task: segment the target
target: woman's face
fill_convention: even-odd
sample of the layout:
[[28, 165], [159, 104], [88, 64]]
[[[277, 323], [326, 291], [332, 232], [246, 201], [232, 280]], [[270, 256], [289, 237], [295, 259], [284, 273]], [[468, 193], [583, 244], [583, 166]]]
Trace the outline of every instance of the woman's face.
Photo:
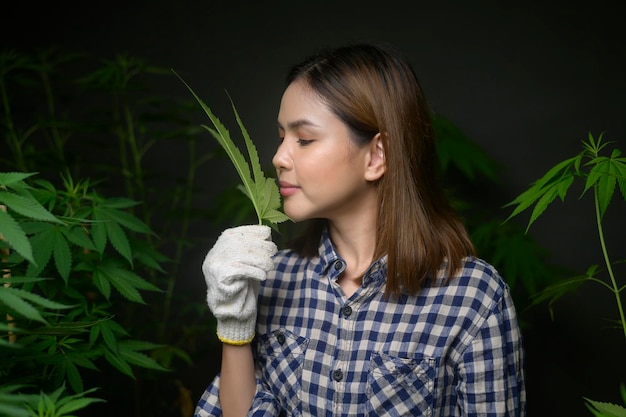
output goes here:
[[273, 163], [276, 169], [286, 214], [296, 221], [314, 218], [325, 218], [336, 222], [344, 216], [354, 216], [359, 211], [376, 207], [376, 191], [372, 182], [379, 178], [372, 178], [372, 160], [371, 151], [377, 141], [373, 140], [374, 145], [370, 144], [359, 147], [351, 140], [348, 128], [303, 81], [296, 81], [288, 86], [282, 97], [278, 118], [278, 129], [281, 143], [273, 158]]

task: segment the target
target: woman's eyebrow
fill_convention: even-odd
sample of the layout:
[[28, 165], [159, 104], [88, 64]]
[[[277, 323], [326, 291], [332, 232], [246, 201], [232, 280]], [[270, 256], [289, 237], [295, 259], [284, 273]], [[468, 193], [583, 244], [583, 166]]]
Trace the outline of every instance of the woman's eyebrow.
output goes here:
[[[319, 127], [319, 125], [307, 119], [298, 119], [287, 124], [288, 128], [292, 129], [296, 129], [304, 126], [315, 127]], [[284, 128], [280, 122], [277, 122], [277, 127], [280, 129], [284, 130]]]

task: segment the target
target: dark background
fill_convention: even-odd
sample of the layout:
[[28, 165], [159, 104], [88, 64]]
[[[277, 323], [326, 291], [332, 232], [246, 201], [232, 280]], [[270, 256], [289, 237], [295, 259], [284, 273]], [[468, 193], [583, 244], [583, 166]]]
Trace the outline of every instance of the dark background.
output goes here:
[[[224, 89], [232, 96], [247, 128], [260, 147], [261, 160], [269, 161], [275, 148], [275, 120], [287, 68], [318, 47], [360, 40], [384, 40], [394, 44], [410, 57], [433, 110], [449, 119], [504, 167], [501, 176], [507, 191], [496, 204], [502, 205], [514, 198], [553, 165], [579, 152], [587, 133], [601, 134], [624, 149], [626, 128], [623, 101], [626, 96], [624, 20], [626, 9], [623, 2], [604, 0], [578, 5], [567, 2], [441, 1], [429, 2], [320, 1], [310, 2], [266, 1], [188, 1], [169, 2], [117, 1], [102, 3], [22, 3], [1, 6], [1, 47], [30, 49], [54, 45], [107, 57], [122, 52], [141, 57], [157, 66], [176, 69], [218, 114], [230, 114]], [[527, 334], [528, 371], [532, 376], [528, 388], [530, 417], [591, 415], [581, 407], [583, 396], [598, 400], [619, 402], [618, 383], [626, 382], [625, 343], [619, 332], [606, 329], [605, 316], [615, 317], [614, 301], [605, 290], [590, 288], [557, 302], [554, 322], [542, 308], [536, 314], [539, 320]], [[551, 251], [552, 261], [584, 272], [589, 265], [602, 262], [598, 256], [591, 201], [571, 195], [567, 202], [548, 209], [532, 230], [539, 242]], [[624, 202], [617, 200], [607, 215], [609, 248], [615, 258], [624, 258]], [[218, 356], [197, 363], [183, 377], [196, 400], [212, 377]], [[181, 280], [179, 291], [204, 291], [204, 282], [198, 272], [207, 247], [199, 247], [187, 254], [188, 272]], [[175, 155], [162, 154], [163, 163], [176, 167]], [[214, 235], [207, 225], [199, 225], [197, 234]], [[209, 180], [217, 174], [208, 170], [202, 174]], [[606, 303], [596, 301], [605, 296]]]

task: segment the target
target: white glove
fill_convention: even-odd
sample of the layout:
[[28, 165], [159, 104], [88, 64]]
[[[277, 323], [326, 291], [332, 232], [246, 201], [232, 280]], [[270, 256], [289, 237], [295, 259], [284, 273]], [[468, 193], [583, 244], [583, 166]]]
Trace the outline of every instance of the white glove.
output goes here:
[[269, 226], [255, 225], [247, 225], [227, 229], [219, 236], [215, 244], [205, 257], [202, 268], [207, 286], [207, 303], [211, 311], [217, 320], [217, 336], [223, 343], [241, 345], [251, 342], [255, 334], [257, 299], [259, 288], [259, 282], [266, 279], [267, 271], [273, 268], [273, 255], [277, 252], [277, 247], [271, 239], [271, 230]]

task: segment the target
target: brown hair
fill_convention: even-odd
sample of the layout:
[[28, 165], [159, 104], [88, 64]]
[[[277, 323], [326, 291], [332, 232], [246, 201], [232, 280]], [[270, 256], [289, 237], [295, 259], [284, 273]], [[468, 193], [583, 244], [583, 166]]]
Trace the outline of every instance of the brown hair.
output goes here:
[[[356, 143], [361, 145], [369, 142], [377, 133], [381, 133], [387, 170], [378, 183], [379, 208], [375, 257], [388, 255], [388, 272], [386, 292], [393, 295], [417, 293], [429, 279], [433, 279], [441, 265], [447, 261], [447, 277], [451, 277], [461, 265], [462, 258], [475, 252], [465, 227], [446, 199], [440, 180], [430, 111], [415, 73], [406, 59], [397, 51], [388, 45], [374, 44], [356, 44], [323, 51], [308, 58], [291, 69], [286, 80], [288, 84], [296, 80], [303, 80], [349, 128]], [[310, 220], [301, 235], [290, 243], [290, 247], [303, 256], [316, 256], [320, 237], [326, 221], [322, 219]]]

